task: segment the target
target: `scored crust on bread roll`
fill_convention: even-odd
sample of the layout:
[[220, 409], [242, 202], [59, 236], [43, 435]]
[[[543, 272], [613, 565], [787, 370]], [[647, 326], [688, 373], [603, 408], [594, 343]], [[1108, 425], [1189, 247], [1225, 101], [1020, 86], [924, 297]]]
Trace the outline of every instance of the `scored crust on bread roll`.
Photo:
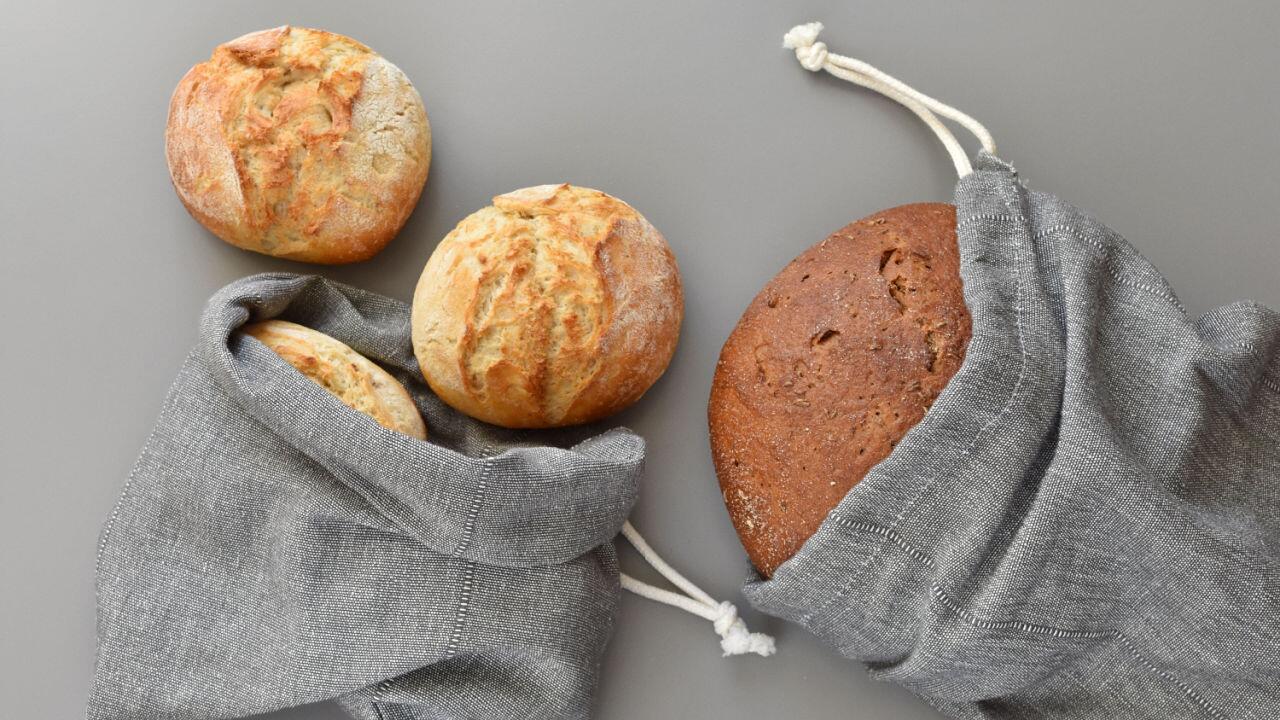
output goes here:
[[561, 184], [526, 188], [493, 198], [493, 204], [467, 217], [441, 241], [424, 268], [414, 296], [412, 321], [414, 349], [426, 380], [440, 398], [462, 412], [489, 423], [514, 428], [556, 427], [587, 422], [615, 413], [639, 399], [666, 369], [676, 346], [683, 314], [682, 285], [674, 257], [662, 235], [629, 205], [601, 191]]
[[350, 407], [371, 417], [385, 428], [423, 440], [427, 435], [425, 424], [407, 390], [385, 370], [337, 339], [301, 325], [281, 320], [269, 320], [244, 326], [243, 332], [257, 339], [280, 356], [288, 363]]
[[416, 204], [429, 170], [431, 138], [428, 120], [419, 95], [399, 68], [355, 40], [325, 31], [285, 26], [248, 34], [217, 47], [209, 60], [193, 67], [178, 84], [171, 99], [166, 134], [166, 156], [175, 190], [190, 213], [214, 234], [233, 245], [264, 254], [317, 263], [346, 263], [368, 259], [384, 247], [403, 225]]
[[972, 326], [963, 298], [953, 205], [930, 203], [895, 207], [848, 225], [803, 253], [772, 279], [751, 303], [723, 347], [714, 378], [709, 407], [711, 448], [726, 507], [752, 563], [766, 578], [802, 546], [846, 493], [918, 423], [962, 363]]

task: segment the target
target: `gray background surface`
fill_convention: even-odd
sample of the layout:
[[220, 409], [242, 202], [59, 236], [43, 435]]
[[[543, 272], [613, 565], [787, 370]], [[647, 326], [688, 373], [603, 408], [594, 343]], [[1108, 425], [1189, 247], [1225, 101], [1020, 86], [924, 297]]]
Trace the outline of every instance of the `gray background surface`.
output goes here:
[[[735, 598], [748, 567], [721, 505], [707, 449], [705, 405], [718, 348], [755, 292], [794, 255], [852, 219], [904, 202], [950, 199], [953, 176], [948, 156], [912, 115], [886, 100], [826, 77], [809, 76], [779, 44], [792, 24], [819, 18], [831, 49], [869, 61], [983, 120], [1032, 186], [1069, 198], [1129, 238], [1166, 274], [1193, 314], [1244, 296], [1280, 306], [1277, 205], [1280, 200], [1280, 101], [1273, 72], [1280, 66], [1280, 5], [1200, 2], [1120, 3], [896, 2], [697, 3], [481, 2], [369, 4], [349, 2], [5, 3], [0, 38], [0, 319], [0, 378], [0, 690], [6, 718], [80, 717], [93, 666], [93, 564], [95, 540], [185, 352], [205, 298], [229, 280], [264, 270], [312, 271], [407, 300], [433, 246], [456, 222], [498, 193], [533, 184], [566, 181], [602, 189], [629, 201], [663, 231], [677, 254], [687, 288], [686, 322], [680, 347], [668, 373], [640, 404], [617, 419], [647, 437], [651, 455], [636, 524], [668, 558], [717, 597]], [[322, 269], [253, 255], [221, 243], [188, 217], [170, 187], [161, 145], [168, 98], [179, 77], [223, 40], [285, 22], [334, 30], [365, 42], [403, 68], [423, 95], [434, 132], [434, 164], [421, 203], [403, 232], [380, 256], [360, 266]], [[706, 622], [627, 596], [608, 656], [597, 708], [601, 718], [931, 718], [934, 711], [899, 689], [871, 680], [796, 629], [747, 612], [751, 627], [778, 635], [775, 658], [722, 659]], [[279, 714], [275, 718], [338, 718], [336, 707], [316, 706]], [[623, 566], [653, 580], [628, 554]]]

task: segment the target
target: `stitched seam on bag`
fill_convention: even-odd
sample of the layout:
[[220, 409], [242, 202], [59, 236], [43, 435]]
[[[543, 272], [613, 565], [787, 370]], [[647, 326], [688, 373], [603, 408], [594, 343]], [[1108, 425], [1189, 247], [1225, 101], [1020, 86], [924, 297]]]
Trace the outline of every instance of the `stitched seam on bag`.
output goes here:
[[[1255, 343], [1248, 341], [1244, 341], [1221, 347], [1209, 345], [1210, 348], [1222, 352], [1237, 349], [1243, 349], [1252, 354], [1259, 355], [1260, 353]], [[1280, 384], [1270, 379], [1266, 374], [1268, 372], [1269, 364], [1261, 369], [1257, 378], [1257, 383], [1263, 387], [1276, 393], [1280, 393]], [[1267, 358], [1263, 358], [1264, 362]]]
[[1101, 259], [1107, 263], [1103, 269], [1114, 279], [1122, 285], [1154, 295], [1174, 305], [1181, 313], [1185, 314], [1186, 310], [1179, 300], [1167, 290], [1136, 281], [1122, 274], [1110, 266], [1109, 262], [1113, 255], [1103, 244], [1088, 237], [1084, 231], [1074, 226], [1066, 224], [1058, 224], [1040, 231], [1033, 235], [1033, 240], [1040, 240], [1059, 231], [1063, 231], [1081, 243], [1092, 247], [1101, 255]]
[[1212, 717], [1222, 719], [1225, 715], [1186, 684], [1175, 678], [1169, 673], [1155, 666], [1133, 643], [1126, 635], [1117, 631], [1115, 635], [1135, 659], [1153, 673], [1178, 687], [1194, 701], [1209, 713]]
[[[998, 414], [992, 418], [978, 431], [965, 449], [960, 453], [959, 458], [970, 458], [973, 449], [1009, 411], [1022, 389], [1028, 364], [1023, 325], [1025, 310], [1023, 306], [1023, 283], [1022, 260], [1020, 253], [1015, 262], [1015, 322], [1020, 349], [1018, 375], [1013, 388]], [[801, 624], [808, 626], [814, 617], [848, 594], [868, 568], [885, 550], [887, 543], [883, 543], [867, 556], [847, 582], [827, 600], [810, 612], [801, 617]], [[913, 510], [924, 496], [941, 478], [942, 473], [940, 469], [902, 508], [886, 530], [895, 531], [909, 512]], [[996, 188], [1010, 213], [986, 216], [994, 219], [1023, 218], [1022, 214], [1017, 212], [1005, 191], [1004, 182], [996, 184]], [[972, 216], [978, 218], [985, 216]]]
[[[1177, 298], [1167, 291], [1130, 279], [1109, 266], [1103, 269], [1115, 280], [1125, 286], [1152, 294], [1171, 303], [1185, 315], [1185, 308]], [[1082, 230], [1068, 224], [1059, 224], [1041, 231], [1032, 236], [1032, 240], [1039, 240], [1059, 230], [1065, 231], [1082, 243], [1093, 247], [1102, 254], [1104, 258], [1109, 258], [1110, 254], [1102, 244], [1088, 237]], [[977, 221], [1000, 222], [1025, 222], [1026, 220], [1022, 215], [1012, 214], [975, 214], [957, 222], [957, 229]]]
[[[474, 586], [476, 562], [468, 560], [464, 566], [460, 593], [453, 626], [446, 645], [444, 659], [450, 659], [456, 655], [469, 613]], [[451, 555], [457, 558], [469, 549], [472, 541], [478, 516], [483, 506], [492, 465], [491, 447], [486, 447], [486, 456], [483, 461], [481, 471], [458, 544]]]
[[[1021, 269], [1022, 256], [1017, 261], [1015, 316], [1021, 354], [1018, 378], [1008, 400], [998, 416], [984, 426], [963, 453], [962, 457], [968, 456], [977, 443], [977, 438], [983, 436], [996, 421], [1004, 417], [1012, 405], [1012, 402], [1021, 390], [1027, 362], [1026, 345], [1022, 321], [1025, 311], [1023, 304], [1023, 279]], [[1156, 667], [1146, 659], [1126, 637], [1117, 631], [1112, 631], [1121, 641], [1137, 660], [1159, 676], [1174, 684], [1208, 712], [1214, 718], [1223, 718], [1222, 714], [1188, 686]], [[901, 510], [888, 531], [894, 532], [907, 512], [911, 510], [940, 477], [940, 472], [913, 498], [909, 505]], [[996, 187], [1012, 216], [1022, 218], [1022, 214], [1016, 212], [1008, 192], [1007, 183], [999, 182]], [[863, 565], [864, 570], [888, 545], [883, 542], [874, 554]], [[1172, 302], [1181, 310], [1181, 306], [1174, 298]], [[935, 585], [937, 592], [942, 593], [941, 588]], [[849, 585], [841, 593], [847, 592]]]
[[469, 549], [474, 537], [476, 523], [484, 502], [487, 492], [488, 479], [491, 471], [492, 461], [491, 457], [486, 457], [483, 461], [482, 468], [460, 536], [459, 541], [452, 554], [456, 559]]
[[156, 421], [149, 434], [122, 487], [120, 495], [113, 507], [104, 527], [97, 552], [95, 564], [95, 573], [100, 573], [107, 545], [135, 478], [141, 466], [150, 453], [150, 447], [160, 428], [165, 425], [166, 420], [177, 400], [175, 389], [194, 359], [197, 350], [193, 349], [188, 353], [166, 393], [166, 398]]
[[1261, 384], [1265, 387], [1277, 393], [1280, 393], [1280, 384], [1262, 375], [1259, 379]]
[[971, 612], [962, 608], [940, 585], [934, 584], [929, 587], [933, 597], [949, 611], [970, 625], [985, 630], [1016, 630], [1031, 634], [1041, 634], [1059, 638], [1084, 639], [1100, 639], [1110, 637], [1117, 637], [1122, 634], [1117, 631], [1095, 631], [1064, 628], [1016, 620], [998, 621], [982, 620]]
[[985, 621], [960, 607], [939, 585], [932, 585], [931, 589], [934, 596], [941, 604], [958, 617], [973, 626], [981, 629], [996, 630], [1013, 629], [1032, 634], [1046, 634], [1053, 637], [1077, 639], [1093, 639], [1108, 638], [1118, 640], [1136, 661], [1147, 670], [1175, 686], [1214, 718], [1222, 719], [1226, 716], [1189, 686], [1156, 666], [1141, 652], [1127, 635], [1117, 630], [1099, 631], [1074, 630], [1017, 621]]
[[376, 686], [374, 690], [374, 696], [371, 703], [373, 708], [377, 714], [379, 720], [386, 720], [386, 717], [381, 706], [385, 693], [394, 685], [394, 678], [387, 678]]
[[[1175, 686], [1213, 717], [1222, 720], [1226, 716], [1188, 685], [1155, 665], [1142, 653], [1127, 635], [1117, 630], [1092, 630], [1070, 629], [1016, 620], [996, 621], [984, 620], [962, 607], [939, 584], [930, 584], [931, 596], [951, 613], [970, 625], [983, 630], [1014, 630], [1030, 634], [1046, 635], [1057, 638], [1078, 639], [1113, 639], [1119, 641], [1143, 668]], [[890, 539], [911, 557], [927, 567], [932, 568], [936, 566], [932, 558], [912, 545], [893, 530], [872, 524], [837, 516], [832, 518], [841, 526], [874, 534]]]
[[[886, 539], [863, 562], [847, 583], [822, 605], [802, 617], [802, 623], [808, 627], [814, 617], [848, 593], [872, 562], [879, 558], [890, 543], [897, 545], [926, 566], [933, 567], [933, 560], [911, 545], [896, 532], [896, 528], [941, 477], [940, 472], [915, 494], [894, 519], [890, 527], [882, 527], [842, 518], [837, 519], [838, 524], [856, 529], [865, 529]], [[1022, 389], [1027, 363], [1026, 340], [1024, 336], [1023, 321], [1024, 316], [1022, 258], [1018, 257], [1014, 266], [1017, 272], [1015, 287], [1015, 317], [1020, 349], [1020, 364], [1018, 377], [1000, 413], [982, 427], [960, 456], [968, 458], [979, 440], [1000, 420], [1004, 418]], [[1176, 686], [1213, 717], [1221, 720], [1224, 715], [1188, 686], [1155, 666], [1141, 654], [1127, 637], [1117, 631], [1111, 631], [1144, 667]], [[1015, 212], [1004, 182], [995, 186], [1011, 213], [974, 215], [957, 224], [957, 228], [974, 220], [1000, 221], [1025, 221], [1024, 216]], [[1035, 629], [1048, 627], [1019, 622], [1009, 627]], [[933, 585], [934, 594], [940, 601], [947, 596], [940, 586]], [[962, 618], [979, 619], [961, 610], [957, 615]], [[1092, 631], [1076, 631], [1053, 629], [1065, 633], [1086, 633]]]
[[[1258, 379], [1258, 383], [1264, 387], [1274, 392], [1280, 393], [1280, 384], [1272, 380], [1265, 374], [1269, 369], [1265, 366], [1260, 372]], [[1242, 341], [1225, 347], [1227, 350], [1239, 348], [1244, 349], [1255, 355], [1260, 354], [1258, 348], [1253, 342], [1247, 341]]]
[[451, 659], [456, 655], [466, 623], [469, 614], [475, 579], [476, 561], [467, 561], [464, 567], [457, 609], [455, 615], [453, 628], [447, 642], [443, 660]]
[[887, 538], [896, 544], [904, 551], [923, 564], [931, 568], [935, 567], [933, 560], [922, 552], [912, 546], [894, 530], [885, 528], [865, 522], [852, 520], [842, 516], [834, 516], [830, 518], [837, 524], [852, 529], [880, 535]]
[[1021, 223], [1027, 221], [1022, 215], [1012, 214], [977, 214], [965, 218], [957, 222], [957, 229], [976, 221], [993, 221], [1016, 222]]
[[[1267, 369], [1264, 365], [1259, 375], [1258, 373], [1258, 384], [1268, 389], [1272, 392], [1280, 393], [1280, 384], [1267, 377]], [[1251, 342], [1236, 342], [1235, 345], [1229, 345], [1228, 348], [1241, 347], [1255, 355], [1261, 355], [1258, 347]]]

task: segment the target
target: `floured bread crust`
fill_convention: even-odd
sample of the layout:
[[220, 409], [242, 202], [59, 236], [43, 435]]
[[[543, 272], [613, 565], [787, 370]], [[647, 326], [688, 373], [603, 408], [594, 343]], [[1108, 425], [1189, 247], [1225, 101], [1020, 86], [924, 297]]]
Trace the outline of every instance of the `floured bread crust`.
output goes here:
[[216, 48], [208, 61], [196, 65], [183, 77], [172, 96], [166, 133], [166, 154], [174, 186], [188, 211], [212, 232], [233, 245], [264, 254], [317, 263], [346, 263], [367, 259], [383, 248], [408, 219], [426, 179], [430, 162], [430, 127], [419, 95], [399, 68], [351, 38], [318, 30], [283, 26], [246, 35]]
[[317, 331], [288, 321], [269, 320], [245, 326], [242, 331], [262, 342], [300, 372], [320, 385], [350, 407], [371, 417], [384, 427], [422, 440], [426, 440], [426, 427], [409, 393], [398, 381], [383, 369], [340, 341]]
[[496, 197], [491, 205], [467, 217], [441, 242], [426, 265], [415, 292], [412, 323], [414, 349], [427, 382], [444, 401], [468, 415], [501, 426], [519, 428], [564, 426], [591, 421], [619, 411], [637, 400], [665, 370], [675, 350], [683, 314], [682, 288], [676, 262], [663, 236], [629, 205], [600, 191], [563, 184], [527, 188]]
[[800, 255], [765, 286], [747, 309], [724, 346], [715, 373], [709, 406], [711, 448], [725, 503], [742, 542], [756, 568], [766, 577], [798, 550], [846, 494], [919, 422], [961, 364], [970, 338], [971, 320], [962, 294], [954, 206], [932, 203], [900, 206], [850, 224]]

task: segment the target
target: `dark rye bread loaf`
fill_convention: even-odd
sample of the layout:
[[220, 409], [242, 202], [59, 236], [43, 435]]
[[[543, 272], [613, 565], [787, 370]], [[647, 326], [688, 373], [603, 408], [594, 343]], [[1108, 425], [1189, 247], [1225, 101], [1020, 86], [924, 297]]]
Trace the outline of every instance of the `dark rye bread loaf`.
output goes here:
[[757, 295], [726, 342], [719, 359], [709, 405], [710, 438], [715, 466], [729, 514], [754, 565], [766, 577], [799, 549], [838, 502], [920, 420], [962, 362], [971, 332], [970, 318], [963, 299], [953, 205], [930, 203], [892, 208], [846, 226], [796, 258]]

